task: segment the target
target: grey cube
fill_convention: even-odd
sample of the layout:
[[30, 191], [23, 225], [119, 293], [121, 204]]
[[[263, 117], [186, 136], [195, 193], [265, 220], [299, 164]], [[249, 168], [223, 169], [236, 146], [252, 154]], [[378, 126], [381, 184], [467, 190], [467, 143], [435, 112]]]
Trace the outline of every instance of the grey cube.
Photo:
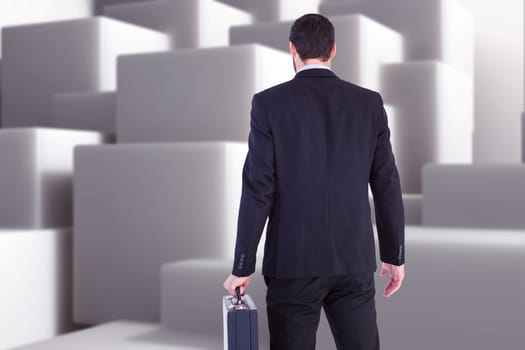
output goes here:
[[90, 92], [62, 93], [54, 94], [52, 98], [52, 115], [54, 127], [63, 128], [85, 130], [98, 131], [110, 134], [115, 134], [116, 114], [116, 93], [112, 91], [104, 92]]
[[[27, 24], [65, 20], [90, 17], [93, 13], [91, 3], [93, 1], [79, 0], [41, 0], [37, 1], [31, 0], [17, 0], [15, 1], [0, 1], [0, 30], [4, 27], [16, 25]], [[0, 47], [0, 58], [2, 54]], [[2, 39], [0, 35], [0, 45]]]
[[120, 54], [169, 50], [169, 40], [166, 35], [155, 31], [104, 17], [82, 19], [16, 26], [3, 28], [2, 89], [2, 108], [3, 126], [52, 126], [52, 96], [56, 93], [67, 92], [106, 91], [116, 89], [116, 57]]
[[317, 12], [319, 4], [321, 0], [250, 0], [217, 0], [219, 1], [239, 8], [247, 11], [253, 14], [255, 22], [271, 22], [289, 20], [295, 19], [306, 13], [313, 13]]
[[90, 145], [111, 142], [111, 138], [104, 134], [98, 132], [69, 130], [50, 128], [1, 128], [0, 133], [0, 164], [2, 164], [0, 174], [0, 227], [27, 228], [39, 228], [72, 226], [72, 199], [73, 155], [74, 150], [77, 145]]
[[170, 36], [172, 48], [199, 48], [228, 45], [228, 30], [230, 26], [251, 23], [252, 18], [250, 14], [233, 7], [223, 4], [214, 0], [149, 0], [122, 4], [105, 7], [104, 12], [106, 16], [163, 32]]
[[187, 142], [183, 143], [121, 144], [77, 148], [75, 153], [74, 204], [74, 277], [74, 319], [78, 322], [92, 324], [124, 318], [147, 321], [159, 321], [160, 267], [163, 263], [185, 259], [204, 257], [216, 258], [229, 256], [233, 253], [241, 186], [242, 168], [247, 150], [246, 143]]
[[251, 99], [253, 94], [263, 89], [292, 78], [294, 73], [289, 55], [273, 49], [258, 45], [241, 45], [233, 47], [180, 50], [173, 52], [121, 56], [118, 65], [117, 116], [116, 133], [118, 142], [228, 141], [247, 142], [249, 130]]
[[470, 163], [472, 159], [472, 140], [474, 115], [473, 106], [473, 79], [464, 72], [451, 66], [438, 61], [414, 61], [412, 62], [385, 64], [382, 69], [382, 94], [384, 102], [395, 107], [395, 155], [401, 179], [401, 186], [403, 193], [421, 194], [421, 169], [425, 163]]
[[525, 202], [525, 164], [426, 164], [422, 169], [423, 183], [423, 203], [422, 207], [423, 225], [428, 226], [463, 227], [517, 229], [525, 229], [525, 218], [524, 214]]

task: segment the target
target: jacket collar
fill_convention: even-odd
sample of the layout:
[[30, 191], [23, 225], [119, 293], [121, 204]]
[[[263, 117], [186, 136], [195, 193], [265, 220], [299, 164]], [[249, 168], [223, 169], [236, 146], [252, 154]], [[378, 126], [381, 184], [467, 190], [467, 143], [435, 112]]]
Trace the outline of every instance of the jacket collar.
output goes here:
[[301, 72], [296, 73], [295, 78], [312, 77], [326, 77], [333, 78], [337, 77], [330, 69], [316, 68], [311, 68], [313, 69], [308, 69], [300, 71]]

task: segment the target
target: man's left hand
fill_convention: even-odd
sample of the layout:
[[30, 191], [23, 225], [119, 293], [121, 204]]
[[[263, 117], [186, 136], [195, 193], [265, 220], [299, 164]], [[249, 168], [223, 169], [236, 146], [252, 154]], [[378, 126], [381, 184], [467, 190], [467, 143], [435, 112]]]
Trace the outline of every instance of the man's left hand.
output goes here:
[[250, 280], [251, 276], [240, 277], [232, 274], [224, 281], [223, 286], [231, 295], [235, 297], [236, 295], [235, 291], [236, 287], [240, 287], [241, 296], [242, 294], [243, 296], [246, 292], [246, 287], [250, 282]]

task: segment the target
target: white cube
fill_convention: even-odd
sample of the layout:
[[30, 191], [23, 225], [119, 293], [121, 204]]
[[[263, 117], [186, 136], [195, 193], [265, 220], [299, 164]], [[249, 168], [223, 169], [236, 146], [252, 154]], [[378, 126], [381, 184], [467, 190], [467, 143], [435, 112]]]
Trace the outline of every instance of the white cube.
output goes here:
[[118, 65], [117, 116], [116, 133], [118, 142], [161, 142], [184, 141], [229, 141], [248, 142], [251, 100], [254, 93], [278, 83], [283, 82], [293, 77], [293, 70], [289, 56], [277, 50], [258, 45], [243, 45], [232, 47], [174, 51], [165, 53], [120, 56]]
[[493, 228], [520, 229], [525, 229], [525, 216], [523, 215], [525, 206], [525, 164], [483, 164], [428, 164], [423, 167], [423, 225], [430, 226]]
[[421, 193], [421, 167], [428, 162], [453, 163], [470, 163], [472, 159], [473, 107], [473, 79], [462, 71], [437, 61], [415, 61], [411, 62], [384, 65], [382, 73], [383, 79], [383, 88], [381, 92], [385, 103], [395, 107], [395, 155], [401, 180], [402, 193]]
[[405, 40], [405, 56], [407, 60], [439, 60], [458, 68], [472, 76], [474, 68], [474, 22], [473, 15], [457, 0], [358, 0], [342, 2], [321, 4], [319, 8], [321, 13], [328, 16], [354, 13], [358, 13], [368, 16], [401, 33]]
[[36, 228], [72, 226], [72, 197], [73, 152], [76, 145], [97, 144], [110, 141], [107, 136], [98, 132], [80, 131], [46, 128], [1, 128], [0, 133], [0, 161], [2, 165], [0, 173], [0, 227]]
[[30, 230], [26, 229], [13, 229], [1, 228], [0, 233], [0, 274], [2, 281], [0, 292], [0, 349], [6, 349], [48, 339], [63, 333], [73, 330], [72, 316], [71, 265], [72, 261], [71, 250], [72, 233], [70, 228]]
[[[33, 24], [37, 23], [63, 20], [89, 17], [93, 14], [91, 1], [81, 0], [41, 0], [37, 1], [31, 0], [17, 0], [15, 1], [0, 1], [0, 31], [3, 27], [24, 24]], [[2, 39], [0, 35], [0, 58], [2, 53], [1, 42]]]
[[78, 147], [75, 151], [74, 204], [75, 223], [74, 260], [75, 283], [74, 288], [75, 302], [74, 319], [78, 322], [93, 324], [121, 318], [149, 321], [159, 321], [160, 267], [163, 263], [185, 259], [204, 257], [216, 258], [233, 256], [241, 190], [242, 168], [247, 150], [246, 143], [189, 142], [183, 143], [122, 144]]
[[307, 13], [313, 13], [317, 12], [319, 4], [321, 0], [250, 0], [217, 0], [219, 1], [234, 6], [252, 13], [256, 22], [267, 22], [289, 20], [293, 20]]
[[103, 10], [106, 16], [164, 32], [170, 36], [173, 48], [198, 48], [218, 46], [228, 45], [228, 31], [230, 26], [235, 25], [247, 24], [252, 22], [252, 18], [249, 13], [213, 0], [152, 0], [108, 6]]
[[2, 60], [2, 113], [4, 126], [52, 126], [52, 97], [54, 93], [116, 90], [116, 57], [122, 54], [165, 50], [169, 48], [169, 39], [167, 35], [151, 30], [103, 17], [92, 18], [4, 28], [2, 33], [4, 53]]
[[90, 92], [60, 93], [54, 94], [52, 98], [52, 109], [53, 127], [86, 130], [97, 131], [114, 134], [116, 121], [116, 94], [113, 90], [103, 92]]
[[[346, 15], [329, 17], [335, 28], [337, 52], [332, 64], [333, 71], [341, 78], [375, 90], [380, 89], [380, 68], [383, 63], [403, 62], [403, 39], [400, 34], [371, 19], [361, 15]], [[284, 22], [262, 23], [251, 25], [232, 27], [230, 31], [230, 44], [243, 44], [256, 43], [269, 46], [283, 51], [289, 55], [289, 34], [293, 21]]]

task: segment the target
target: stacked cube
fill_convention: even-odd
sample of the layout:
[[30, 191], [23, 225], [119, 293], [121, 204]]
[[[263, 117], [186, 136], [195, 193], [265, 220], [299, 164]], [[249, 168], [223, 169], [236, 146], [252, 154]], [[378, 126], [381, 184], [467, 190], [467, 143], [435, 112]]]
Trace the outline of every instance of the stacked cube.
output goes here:
[[[92, 15], [92, 9], [90, 1], [82, 0], [41, 0], [37, 1], [31, 0], [18, 0], [14, 1], [0, 1], [0, 30], [5, 27], [17, 25], [30, 24], [45, 22], [73, 19], [86, 18]], [[0, 56], [2, 55], [1, 38], [0, 39]]]
[[54, 127], [70, 129], [91, 130], [111, 134], [115, 134], [116, 124], [116, 95], [115, 91], [97, 91], [95, 92], [71, 92], [57, 93], [52, 96], [52, 123]]
[[[0, 269], [5, 282], [0, 303], [0, 348], [8, 348], [48, 338], [75, 328], [72, 316], [72, 274], [74, 232], [73, 191], [74, 154], [76, 146], [101, 144], [114, 142], [114, 133], [86, 129], [56, 127], [53, 120], [54, 102], [57, 93], [95, 94], [105, 90], [114, 90], [116, 81], [116, 57], [120, 54], [169, 49], [169, 40], [165, 34], [104, 18], [81, 18], [34, 24], [22, 24], [4, 27], [2, 31], [2, 72], [1, 76], [2, 126], [0, 130], [0, 227], [2, 242]], [[61, 109], [65, 124], [76, 117], [77, 109], [70, 102], [68, 107]], [[99, 123], [115, 123], [115, 113], [106, 115], [106, 120]], [[66, 8], [75, 9], [74, 3], [70, 1]], [[129, 41], [128, 36], [136, 37], [138, 41]]]
[[[357, 13], [366, 15], [401, 33], [405, 40], [404, 52], [407, 63], [390, 63], [383, 65], [381, 90], [385, 101], [396, 109], [396, 140], [393, 144], [402, 182], [403, 193], [421, 194], [422, 225], [443, 226], [484, 227], [490, 228], [501, 227], [524, 228], [523, 220], [510, 208], [524, 206], [523, 200], [515, 199], [504, 191], [494, 191], [488, 188], [499, 188], [510, 179], [519, 178], [522, 171], [521, 165], [511, 167], [489, 164], [479, 167], [472, 165], [473, 115], [473, 17], [455, 0], [400, 0], [395, 2], [383, 0], [363, 1], [327, 1], [320, 6], [320, 12], [329, 15], [339, 15], [343, 13]], [[468, 187], [463, 181], [468, 178]]]
[[[229, 260], [233, 254], [243, 164], [247, 150], [251, 96], [256, 92], [289, 79], [294, 75], [287, 55], [275, 49], [254, 44], [231, 47], [219, 46], [221, 41], [206, 41], [203, 33], [210, 19], [209, 11], [217, 6], [238, 18], [250, 18], [248, 14], [222, 4], [209, 1], [190, 2], [186, 1], [153, 1], [107, 7], [106, 12], [135, 23], [140, 19], [142, 25], [163, 30], [178, 43], [168, 52], [123, 55], [117, 59], [116, 121], [115, 125], [116, 145], [78, 147], [75, 154], [75, 211], [74, 318], [77, 322], [93, 324], [125, 318], [160, 323], [160, 266], [166, 262], [203, 257]], [[195, 16], [199, 21], [180, 23], [181, 16]], [[187, 36], [181, 45], [179, 32]], [[161, 13], [179, 14], [175, 16], [160, 16]], [[185, 25], [177, 30], [174, 25]]]
[[76, 146], [107, 142], [108, 136], [92, 131], [79, 131], [37, 127], [0, 129], [0, 231], [0, 272], [2, 279], [0, 310], [0, 348], [7, 348], [48, 338], [73, 329], [71, 303], [72, 225], [72, 193], [73, 151]]
[[169, 49], [169, 41], [167, 35], [147, 29], [103, 17], [53, 22], [36, 25], [15, 26], [4, 28], [2, 34], [4, 51], [2, 61], [2, 92], [3, 96], [2, 111], [4, 127], [34, 126], [53, 126], [52, 101], [53, 94], [68, 92], [92, 92], [116, 90], [116, 56], [124, 54], [165, 50]]
[[255, 22], [267, 22], [291, 20], [296, 18], [305, 13], [317, 12], [318, 6], [321, 0], [267, 0], [263, 1], [257, 0], [219, 0], [219, 1], [249, 12], [252, 13]]
[[[160, 268], [163, 263], [192, 258], [228, 259], [232, 256], [240, 195], [242, 167], [246, 154], [249, 128], [250, 98], [255, 92], [293, 77], [287, 54], [258, 44], [227, 47], [229, 25], [251, 23], [251, 14], [214, 0], [197, 1], [153, 1], [107, 7], [106, 12], [115, 18], [99, 17], [6, 28], [3, 34], [5, 51], [2, 76], [3, 114], [4, 138], [14, 146], [15, 127], [29, 128], [25, 132], [37, 140], [25, 148], [38, 146], [45, 160], [69, 160], [75, 176], [54, 172], [40, 181], [31, 181], [20, 191], [20, 178], [15, 171], [4, 172], [6, 188], [26, 195], [17, 198], [13, 195], [6, 196], [3, 214], [6, 225], [13, 225], [25, 219], [39, 224], [73, 226], [73, 321], [82, 324], [93, 324], [125, 318], [141, 321], [160, 322]], [[64, 136], [73, 135], [79, 145], [83, 134], [100, 136], [99, 143], [111, 144], [73, 148], [59, 148], [58, 137], [46, 136], [52, 132]], [[37, 203], [44, 203], [45, 216], [32, 208]], [[40, 143], [53, 141], [49, 151]], [[30, 170], [34, 162], [31, 158], [26, 167]], [[228, 90], [222, 88], [226, 81], [232, 88]]]
[[172, 46], [178, 48], [198, 48], [218, 46], [225, 46], [228, 42], [228, 30], [231, 25], [247, 24], [251, 22], [251, 15], [246, 12], [213, 0], [151, 0], [120, 4], [105, 7], [104, 12], [106, 16], [153, 29], [167, 33], [171, 39]]
[[396, 32], [404, 38], [403, 54], [406, 62], [395, 62], [383, 64], [381, 71], [381, 84], [378, 88], [385, 101], [396, 109], [396, 142], [394, 150], [401, 178], [403, 193], [422, 194], [421, 178], [423, 165], [427, 163], [470, 163], [472, 159], [473, 109], [473, 64], [474, 42], [472, 15], [456, 0], [401, 0], [397, 1], [379, 0], [325, 1], [319, 8], [321, 13], [330, 16], [338, 16], [342, 14], [360, 14], [370, 17]]

